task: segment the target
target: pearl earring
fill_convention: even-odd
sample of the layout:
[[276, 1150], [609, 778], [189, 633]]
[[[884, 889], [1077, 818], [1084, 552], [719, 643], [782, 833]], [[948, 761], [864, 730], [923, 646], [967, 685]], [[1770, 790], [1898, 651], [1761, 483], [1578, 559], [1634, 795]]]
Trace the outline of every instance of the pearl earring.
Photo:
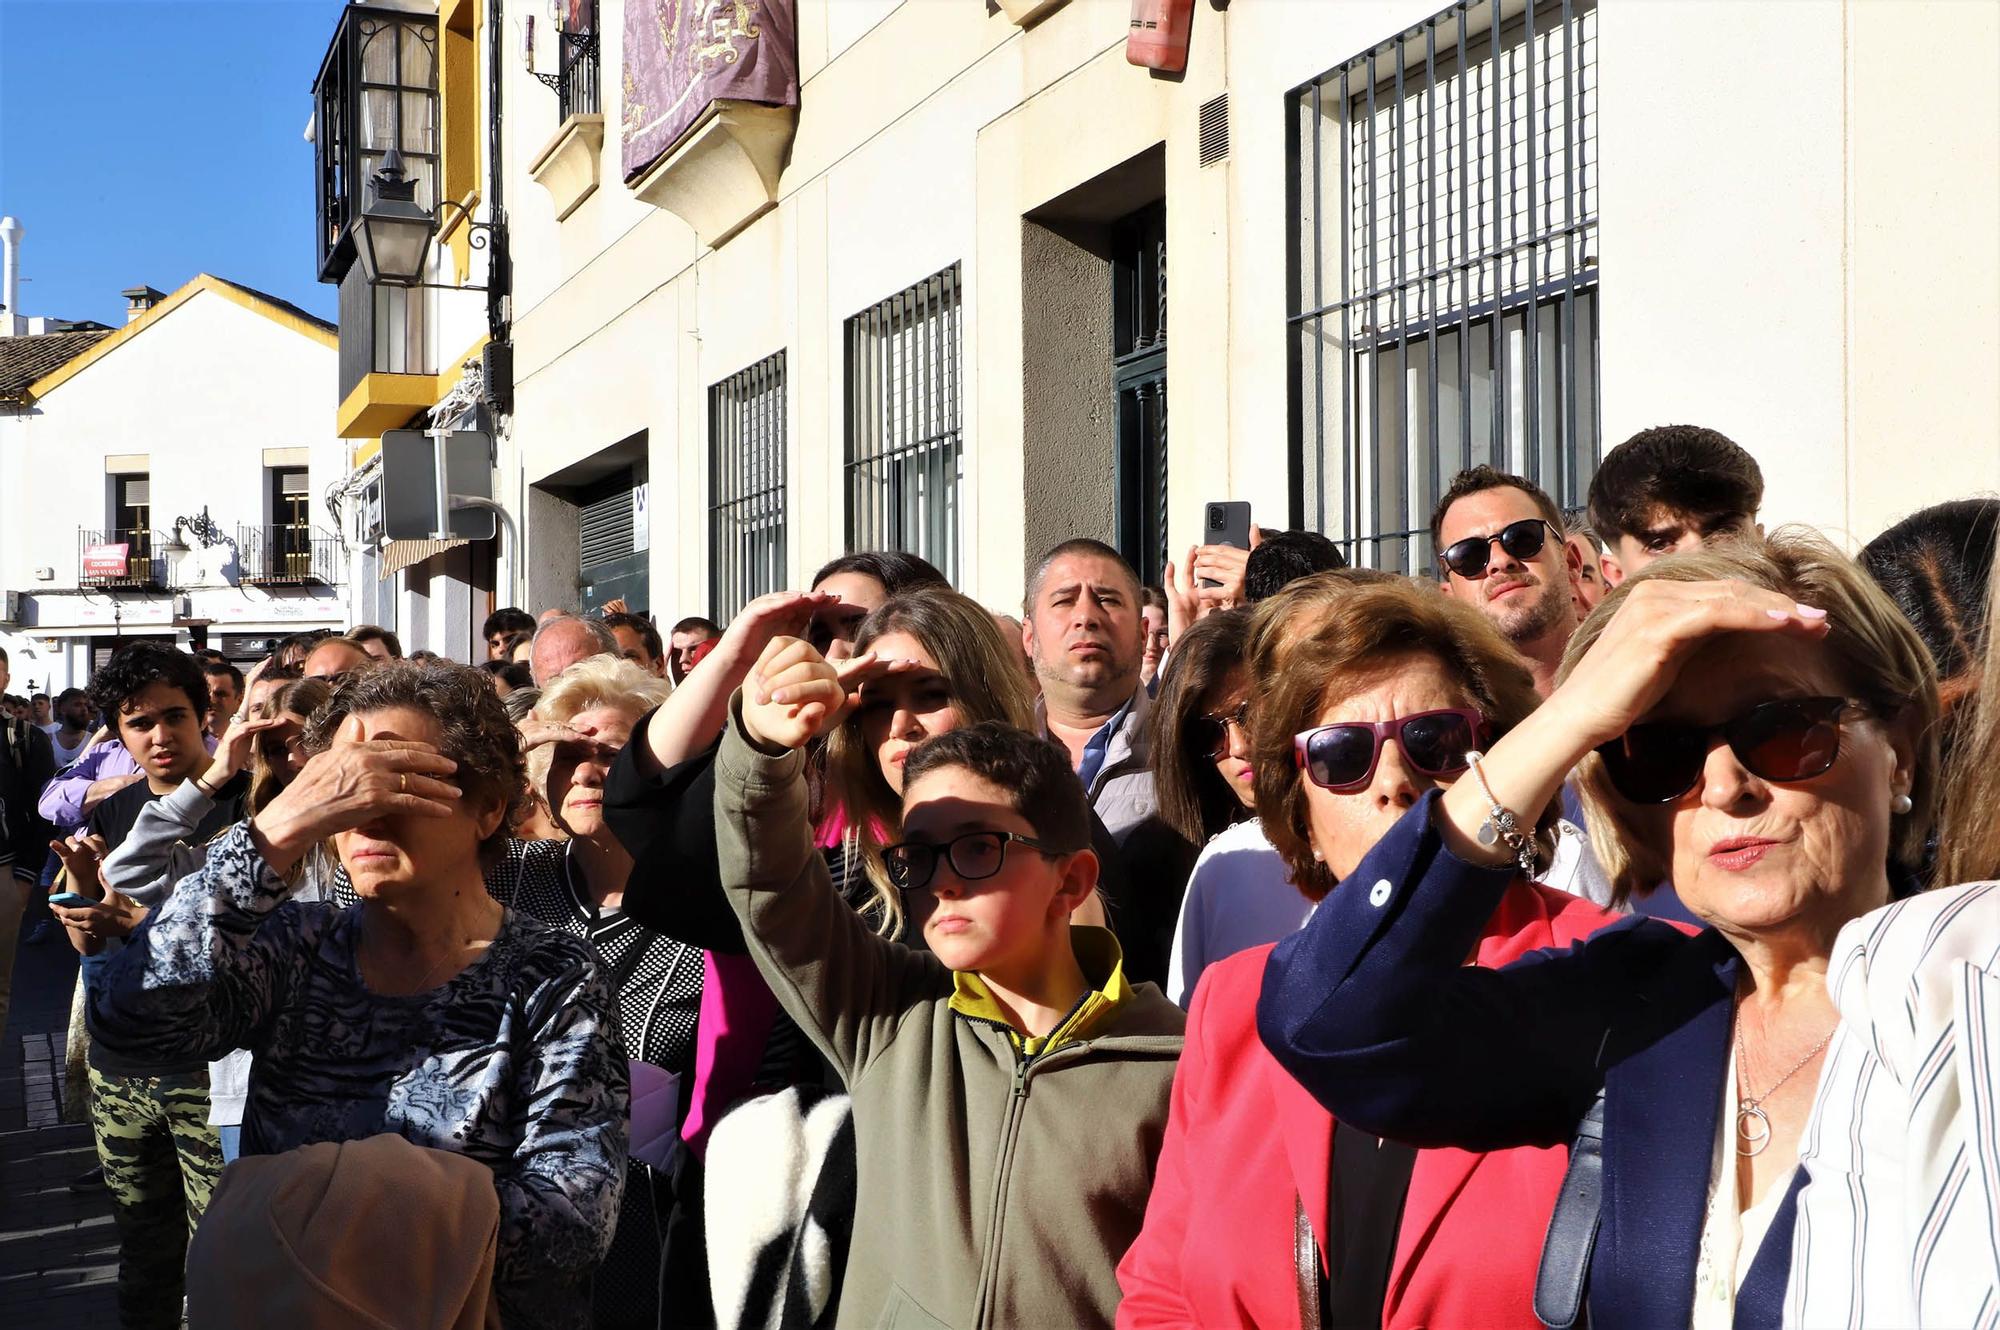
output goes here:
[[1322, 852], [1315, 848], [1312, 852], [1312, 857], [1315, 863], [1324, 863], [1324, 856]]
[[1908, 794], [1898, 793], [1892, 800], [1892, 812], [1896, 815], [1908, 815], [1913, 809], [1913, 801]]

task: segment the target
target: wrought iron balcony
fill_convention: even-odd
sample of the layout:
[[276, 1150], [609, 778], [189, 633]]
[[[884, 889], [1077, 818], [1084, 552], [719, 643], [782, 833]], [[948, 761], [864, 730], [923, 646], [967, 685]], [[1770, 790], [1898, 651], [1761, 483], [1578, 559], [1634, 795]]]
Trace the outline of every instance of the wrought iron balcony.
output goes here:
[[155, 554], [160, 544], [155, 533], [148, 528], [106, 529], [79, 528], [78, 586], [155, 590], [165, 588], [163, 569]]
[[564, 31], [559, 34], [558, 67], [554, 74], [536, 72], [535, 76], [557, 93], [560, 120], [565, 122], [574, 116], [599, 113], [601, 109], [599, 82], [599, 37], [594, 31]]
[[239, 525], [235, 531], [240, 585], [303, 585], [313, 583], [333, 584], [339, 582], [339, 538], [301, 524], [289, 525], [253, 526]]

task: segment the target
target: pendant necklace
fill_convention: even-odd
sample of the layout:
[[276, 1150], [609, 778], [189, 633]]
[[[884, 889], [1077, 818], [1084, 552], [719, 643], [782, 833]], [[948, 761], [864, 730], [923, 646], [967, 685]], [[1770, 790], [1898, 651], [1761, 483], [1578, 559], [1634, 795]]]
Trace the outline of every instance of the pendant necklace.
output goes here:
[[[1744, 1157], [1756, 1157], [1767, 1147], [1773, 1134], [1772, 1124], [1761, 1104], [1828, 1046], [1833, 1034], [1832, 1030], [1761, 1095], [1743, 1095], [1736, 1106], [1737, 1152]], [[1743, 1083], [1741, 1056], [1741, 1042], [1739, 1036], [1736, 1049], [1739, 1089]]]

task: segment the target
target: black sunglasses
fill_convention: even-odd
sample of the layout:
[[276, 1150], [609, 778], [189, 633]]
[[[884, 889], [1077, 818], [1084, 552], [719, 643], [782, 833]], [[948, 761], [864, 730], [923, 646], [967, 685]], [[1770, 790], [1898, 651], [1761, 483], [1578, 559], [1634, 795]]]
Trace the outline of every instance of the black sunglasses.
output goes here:
[[978, 831], [966, 833], [941, 844], [910, 841], [886, 846], [881, 853], [892, 885], [905, 892], [928, 888], [940, 860], [948, 860], [959, 879], [970, 882], [990, 878], [1002, 870], [1008, 845], [1016, 842], [1051, 858], [1069, 853], [1022, 834], [1003, 831]]
[[1611, 784], [1621, 797], [1636, 804], [1669, 804], [1698, 786], [1708, 755], [1720, 737], [1745, 769], [1761, 779], [1784, 784], [1809, 780], [1827, 772], [1838, 758], [1841, 719], [1861, 705], [1842, 697], [1781, 698], [1756, 704], [1732, 718], [1711, 726], [1667, 722], [1633, 725], [1626, 734], [1597, 748]]
[[1385, 722], [1353, 722], [1324, 725], [1295, 735], [1295, 764], [1317, 785], [1336, 792], [1350, 792], [1364, 787], [1374, 777], [1384, 742], [1394, 738], [1411, 768], [1431, 777], [1454, 776], [1467, 769], [1467, 754], [1479, 746], [1489, 728], [1482, 714], [1472, 709], [1442, 709], [1416, 713]]
[[1553, 532], [1561, 539], [1563, 534], [1543, 518], [1519, 520], [1490, 535], [1466, 537], [1448, 546], [1441, 554], [1441, 562], [1448, 571], [1466, 579], [1474, 579], [1484, 575], [1490, 560], [1491, 545], [1496, 541], [1511, 558], [1525, 561], [1538, 555], [1545, 546], [1547, 533]]
[[1246, 699], [1228, 712], [1216, 714], [1204, 714], [1196, 718], [1190, 729], [1195, 750], [1217, 761], [1228, 756], [1232, 728], [1248, 737], [1247, 723], [1249, 703]]

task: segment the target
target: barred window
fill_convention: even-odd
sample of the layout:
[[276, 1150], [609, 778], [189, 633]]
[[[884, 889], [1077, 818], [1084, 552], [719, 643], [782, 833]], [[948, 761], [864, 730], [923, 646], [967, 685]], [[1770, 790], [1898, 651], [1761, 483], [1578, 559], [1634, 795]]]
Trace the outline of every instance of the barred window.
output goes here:
[[956, 264], [846, 320], [847, 415], [845, 457], [847, 481], [846, 541], [848, 550], [893, 549], [916, 553], [937, 566], [954, 584], [959, 578], [962, 475], [960, 268]]
[[1535, 480], [1565, 508], [1583, 503], [1600, 447], [1597, 296], [1598, 188], [1596, 16], [1595, 0], [1536, 0], [1496, 28], [1492, 4], [1458, 4], [1293, 92], [1289, 102], [1292, 488], [1295, 518], [1334, 537], [1363, 566], [1435, 573], [1427, 522], [1437, 499], [1458, 469], [1484, 462]]
[[710, 482], [710, 610], [717, 622], [726, 623], [750, 600], [786, 586], [786, 439], [785, 354], [782, 350], [709, 388]]

